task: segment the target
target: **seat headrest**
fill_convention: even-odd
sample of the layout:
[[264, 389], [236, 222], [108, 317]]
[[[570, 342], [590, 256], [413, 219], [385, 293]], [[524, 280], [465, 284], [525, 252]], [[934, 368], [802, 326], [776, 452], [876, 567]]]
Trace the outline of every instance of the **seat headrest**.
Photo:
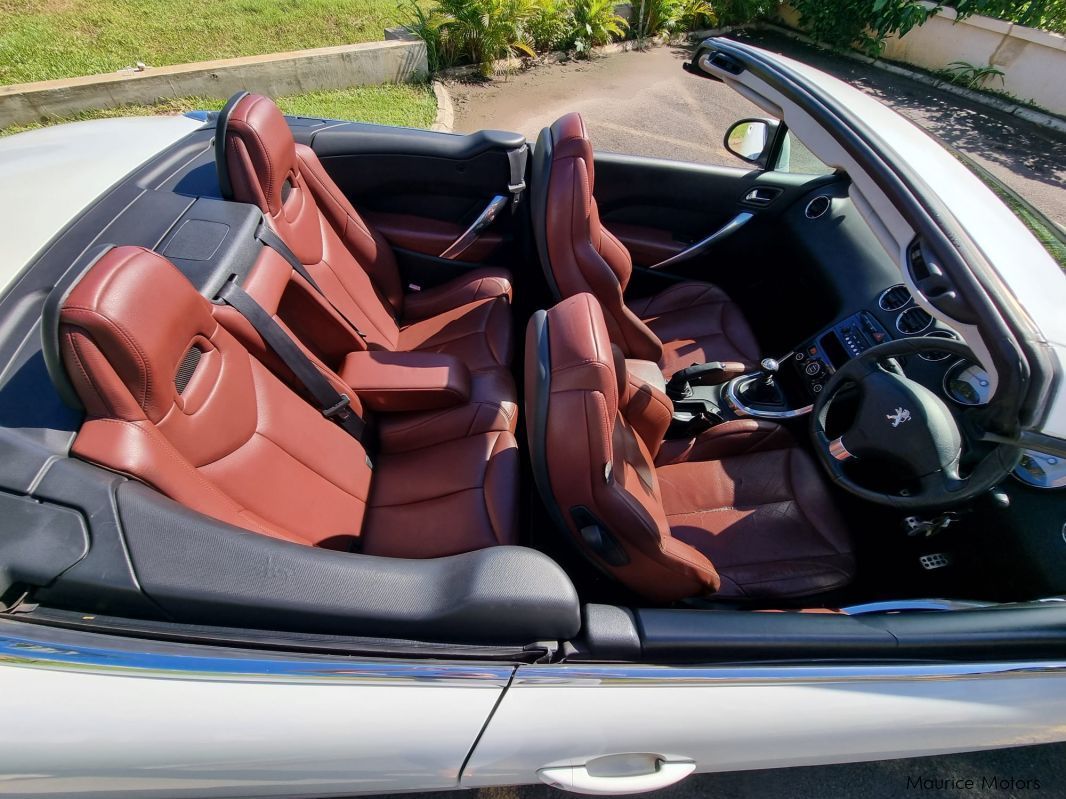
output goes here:
[[[255, 204], [275, 215], [282, 208], [285, 182], [294, 176], [297, 161], [295, 140], [281, 111], [271, 99], [259, 94], [246, 94], [235, 98], [220, 116], [216, 135], [223, 137], [224, 147], [220, 172], [225, 169], [233, 199]], [[226, 180], [221, 180], [224, 190]]]
[[588, 175], [590, 192], [594, 182], [594, 162], [592, 146], [584, 123], [580, 113], [572, 112], [558, 119], [550, 128], [553, 146], [552, 156], [555, 161], [571, 158], [579, 158], [583, 160]]
[[201, 374], [210, 370], [207, 365], [217, 367], [212, 338], [217, 327], [210, 304], [165, 257], [141, 247], [123, 246], [109, 250], [84, 274], [62, 302], [58, 315], [58, 340], [62, 360], [75, 390], [90, 415], [134, 420], [146, 418], [156, 423], [176, 405], [183, 407], [181, 394], [199, 365]]
[[602, 310], [592, 294], [580, 293], [562, 301], [546, 312], [552, 391], [579, 390], [600, 392], [605, 396], [610, 414], [616, 413], [625, 377], [624, 357], [620, 350], [611, 344]]

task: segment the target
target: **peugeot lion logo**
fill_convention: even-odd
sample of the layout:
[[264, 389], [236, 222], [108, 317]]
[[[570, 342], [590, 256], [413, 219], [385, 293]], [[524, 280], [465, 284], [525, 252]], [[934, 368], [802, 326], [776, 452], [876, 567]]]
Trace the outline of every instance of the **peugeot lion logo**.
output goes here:
[[901, 407], [899, 407], [892, 413], [886, 414], [886, 418], [892, 423], [892, 427], [895, 428], [899, 426], [903, 423], [911, 419], [911, 414], [909, 410]]

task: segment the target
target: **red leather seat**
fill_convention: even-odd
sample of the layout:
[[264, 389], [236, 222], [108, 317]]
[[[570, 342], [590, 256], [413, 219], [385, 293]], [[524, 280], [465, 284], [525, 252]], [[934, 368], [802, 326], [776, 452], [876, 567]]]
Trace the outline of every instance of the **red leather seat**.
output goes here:
[[[78, 457], [139, 479], [188, 507], [238, 527], [291, 542], [382, 555], [417, 558], [443, 556], [517, 541], [518, 450], [510, 431], [479, 433], [417, 449], [393, 450], [384, 441], [371, 469], [363, 446], [278, 379], [217, 320], [222, 308], [206, 300], [163, 256], [134, 246], [110, 249], [71, 290], [58, 313], [58, 339], [64, 366], [88, 413], [72, 448]], [[456, 393], [465, 390], [461, 376], [443, 387]], [[339, 376], [326, 377], [351, 394]], [[355, 394], [352, 408], [368, 415]], [[395, 394], [376, 401], [397, 402]]]
[[593, 296], [583, 292], [533, 316], [527, 336], [527, 424], [535, 473], [542, 496], [582, 550], [608, 573], [647, 599], [664, 602], [708, 594], [731, 599], [776, 599], [805, 596], [844, 586], [855, 571], [849, 537], [814, 461], [778, 425], [750, 420], [733, 421], [711, 428], [692, 440], [662, 442], [672, 414], [672, 403], [656, 386], [641, 378], [638, 363], [628, 370], [619, 348], [612, 346], [600, 306]]
[[593, 151], [581, 115], [569, 113], [541, 132], [537, 145], [537, 160], [547, 157], [547, 186], [534, 194], [534, 204], [543, 196], [544, 218], [542, 229], [535, 228], [535, 235], [540, 239], [543, 264], [558, 299], [584, 292], [593, 294], [602, 307], [611, 339], [626, 356], [657, 362], [666, 376], [693, 364], [713, 361], [734, 362], [738, 373], [758, 364], [760, 355], [756, 338], [738, 306], [720, 288], [698, 280], [679, 283], [652, 297], [628, 298], [624, 296], [632, 274], [632, 260], [626, 247], [601, 223], [595, 198]]
[[441, 285], [418, 292], [405, 293], [394, 253], [386, 240], [362, 219], [322, 166], [312, 149], [296, 143], [280, 109], [267, 97], [249, 93], [231, 108], [225, 130], [224, 158], [218, 163], [232, 187], [233, 199], [259, 206], [274, 230], [293, 251], [337, 308], [366, 335], [369, 343], [389, 350], [447, 352], [462, 358], [472, 372], [508, 366], [512, 351], [510, 311], [511, 279], [507, 270], [480, 267]]

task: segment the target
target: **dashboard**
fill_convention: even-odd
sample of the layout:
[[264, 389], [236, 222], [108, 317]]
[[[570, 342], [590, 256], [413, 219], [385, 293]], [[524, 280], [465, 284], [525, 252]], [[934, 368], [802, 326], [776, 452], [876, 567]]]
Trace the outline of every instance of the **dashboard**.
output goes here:
[[[960, 336], [920, 307], [904, 284], [896, 284], [884, 289], [868, 307], [857, 310], [796, 347], [789, 359], [791, 370], [805, 390], [807, 400], [813, 400], [822, 390], [833, 373], [847, 362], [872, 347], [890, 340], [908, 337], [932, 337], [961, 340]], [[905, 375], [941, 395], [952, 408], [960, 411], [986, 405], [992, 400], [993, 381], [981, 364], [933, 350], [900, 360]], [[1013, 475], [1020, 482], [1037, 489], [1053, 489], [1066, 487], [1066, 459], [1027, 449]]]

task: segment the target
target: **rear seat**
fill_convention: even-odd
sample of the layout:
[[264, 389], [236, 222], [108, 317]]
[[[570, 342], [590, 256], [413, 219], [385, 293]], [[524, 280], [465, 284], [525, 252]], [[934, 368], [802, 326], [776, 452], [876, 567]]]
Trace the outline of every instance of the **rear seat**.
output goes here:
[[508, 368], [512, 353], [512, 328], [510, 315], [511, 277], [506, 270], [480, 267], [444, 284], [417, 292], [405, 293], [394, 253], [386, 240], [365, 222], [330, 177], [311, 148], [296, 143], [280, 110], [269, 98], [251, 93], [238, 100], [220, 119], [217, 139], [225, 144], [218, 150], [220, 182], [227, 198], [259, 206], [274, 230], [308, 270], [332, 303], [367, 337], [368, 344], [396, 351], [428, 351], [455, 354], [474, 372]]
[[[450, 359], [468, 373], [466, 401], [454, 404], [418, 403], [408, 391], [403, 413], [388, 413], [377, 420], [378, 434], [391, 451], [412, 449], [481, 432], [502, 431], [516, 432], [518, 414], [515, 385], [510, 371], [503, 367], [471, 370], [462, 359], [451, 353], [408, 352], [371, 348], [344, 323], [315, 289], [293, 270], [281, 255], [266, 246], [242, 284], [245, 291], [272, 316], [322, 369], [340, 374], [362, 358], [363, 363], [379, 360], [420, 370], [429, 360]], [[216, 318], [261, 362], [299, 392], [301, 388], [252, 326], [236, 310], [223, 306], [216, 310]]]
[[[372, 466], [362, 445], [289, 388], [257, 359], [217, 319], [224, 308], [208, 301], [161, 255], [137, 247], [118, 247], [98, 259], [63, 301], [58, 316], [58, 341], [65, 368], [88, 413], [72, 448], [76, 456], [143, 481], [185, 506], [247, 530], [296, 543], [387, 556], [420, 558], [444, 556], [517, 541], [518, 450], [509, 430], [485, 431], [422, 447], [393, 448], [384, 440]], [[352, 407], [365, 417], [368, 411], [355, 394]], [[461, 374], [448, 387], [461, 394]]]

